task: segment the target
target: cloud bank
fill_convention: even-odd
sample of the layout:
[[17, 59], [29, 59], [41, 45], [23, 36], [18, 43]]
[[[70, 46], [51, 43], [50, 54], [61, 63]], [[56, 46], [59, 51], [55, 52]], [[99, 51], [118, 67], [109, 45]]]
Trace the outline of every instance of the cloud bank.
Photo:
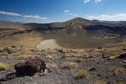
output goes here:
[[107, 15], [105, 14], [97, 16], [88, 16], [88, 14], [85, 18], [92, 20], [95, 19], [100, 20], [102, 20], [105, 21], [103, 20], [108, 21], [126, 21], [126, 13], [117, 13], [119, 14]]
[[0, 14], [13, 16], [21, 16], [21, 14], [16, 13], [12, 12], [0, 11]]
[[41, 17], [37, 15], [33, 16], [34, 15], [23, 15], [23, 17], [27, 18], [38, 19], [47, 20], [47, 18], [45, 17]]
[[42, 17], [37, 15], [24, 15], [13, 12], [0, 11], [0, 14], [4, 15], [15, 16], [26, 18], [37, 19], [43, 20], [47, 20], [47, 18], [46, 17]]

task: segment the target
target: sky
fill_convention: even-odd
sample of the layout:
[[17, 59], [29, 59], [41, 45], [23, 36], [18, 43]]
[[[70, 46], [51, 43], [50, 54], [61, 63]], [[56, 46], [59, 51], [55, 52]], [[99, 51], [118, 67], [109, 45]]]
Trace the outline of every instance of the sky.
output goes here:
[[99, 20], [116, 21], [126, 21], [126, 0], [0, 0], [0, 21], [10, 21], [14, 22], [31, 23], [42, 23], [59, 22], [66, 21], [73, 18], [78, 17], [80, 17], [92, 20], [95, 19]]

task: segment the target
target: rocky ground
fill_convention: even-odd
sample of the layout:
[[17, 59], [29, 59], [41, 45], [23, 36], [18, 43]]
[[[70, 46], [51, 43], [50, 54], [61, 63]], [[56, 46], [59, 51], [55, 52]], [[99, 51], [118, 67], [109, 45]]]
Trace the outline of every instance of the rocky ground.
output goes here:
[[[0, 84], [126, 84], [126, 39], [126, 27], [125, 22], [114, 22], [94, 21], [88, 20], [81, 18], [77, 18], [64, 22], [57, 23], [41, 24], [32, 23], [26, 24], [17, 23], [9, 22], [1, 22], [0, 25], [0, 79], [6, 76], [7, 74], [15, 72], [14, 67], [15, 64], [18, 63], [23, 62], [29, 59], [40, 58], [45, 61], [45, 62], [47, 66], [52, 72], [44, 74], [32, 76], [15, 77], [15, 78], [10, 80], [4, 81], [0, 81]], [[77, 48], [78, 49], [73, 49], [73, 48]]]
[[11, 69], [2, 68], [0, 64], [0, 78], [2, 78], [6, 76], [6, 74], [11, 73], [16, 71], [13, 68], [15, 64], [17, 63], [27, 61], [25, 60], [33, 58], [38, 58], [38, 57], [42, 59], [46, 62], [47, 67], [51, 69], [52, 72], [47, 72], [46, 74], [31, 76], [16, 77], [13, 79], [7, 81], [1, 82], [0, 83], [1, 84], [126, 84], [126, 55], [122, 55], [124, 56], [120, 57], [120, 53], [121, 54], [125, 53], [126, 49], [124, 47], [118, 48], [119, 47], [108, 48], [104, 48], [98, 47], [100, 48], [84, 49], [64, 49], [66, 48], [58, 49], [51, 49], [41, 50], [33, 49], [29, 49], [22, 47], [11, 46], [11, 47], [3, 49], [0, 50], [0, 62], [4, 64], [7, 64], [12, 67]]

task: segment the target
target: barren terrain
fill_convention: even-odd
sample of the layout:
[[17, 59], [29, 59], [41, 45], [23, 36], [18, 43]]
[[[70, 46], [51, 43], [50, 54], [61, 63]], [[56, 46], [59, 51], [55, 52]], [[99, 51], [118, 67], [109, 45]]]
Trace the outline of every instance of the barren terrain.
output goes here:
[[13, 79], [4, 81], [0, 81], [0, 84], [126, 84], [126, 41], [126, 22], [120, 22], [94, 21], [88, 20], [81, 18], [76, 18], [65, 22], [57, 23], [42, 24], [30, 23], [26, 24], [7, 22], [1, 22], [0, 25], [0, 79], [4, 77], [9, 73], [11, 73], [15, 72], [14, 67], [15, 64], [18, 63], [23, 62], [29, 59], [39, 58], [43, 59], [46, 63], [47, 67], [52, 71], [41, 75], [30, 76], [14, 77]]
[[40, 50], [49, 49], [53, 49], [58, 48], [56, 49], [61, 49], [62, 47], [58, 45], [55, 39], [47, 39], [49, 40], [45, 40], [41, 42], [38, 44], [37, 44], [36, 48]]

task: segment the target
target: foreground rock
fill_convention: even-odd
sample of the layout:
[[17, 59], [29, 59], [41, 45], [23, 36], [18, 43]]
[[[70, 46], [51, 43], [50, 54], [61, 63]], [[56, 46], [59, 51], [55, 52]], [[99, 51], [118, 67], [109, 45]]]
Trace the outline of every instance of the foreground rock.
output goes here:
[[27, 75], [31, 76], [35, 75], [35, 73], [41, 72], [41, 70], [45, 71], [46, 67], [46, 65], [44, 61], [38, 58], [36, 59], [32, 59], [27, 61], [23, 63], [18, 63], [15, 65], [16, 75], [18, 76], [23, 75]]
[[16, 72], [13, 72], [6, 75], [5, 77], [1, 78], [0, 77], [0, 84], [1, 84], [1, 82], [6, 81], [13, 79], [17, 77], [26, 76], [32, 76], [36, 74], [37, 73], [41, 73], [41, 71], [42, 69], [44, 73], [45, 72], [46, 66], [45, 62], [42, 60], [38, 58], [36, 59], [31, 59], [25, 62], [21, 63], [17, 63], [14, 68], [15, 68]]

